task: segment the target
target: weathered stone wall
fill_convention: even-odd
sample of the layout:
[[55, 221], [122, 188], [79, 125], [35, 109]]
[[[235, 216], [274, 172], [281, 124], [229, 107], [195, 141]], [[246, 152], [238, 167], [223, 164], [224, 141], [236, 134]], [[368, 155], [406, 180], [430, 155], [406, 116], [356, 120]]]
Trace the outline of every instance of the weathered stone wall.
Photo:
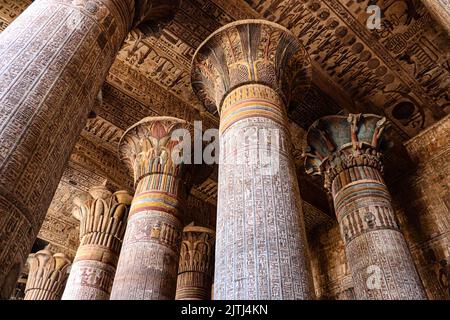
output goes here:
[[332, 225], [320, 226], [310, 232], [308, 242], [309, 242], [311, 261], [316, 297], [322, 300], [340, 300], [355, 299], [352, 280], [344, 250], [344, 244], [340, 235], [337, 220]]
[[[394, 201], [397, 216], [413, 255], [416, 265], [429, 297], [435, 299], [448, 297], [448, 287], [446, 292], [445, 267], [438, 262], [446, 259], [449, 264], [449, 212], [450, 202], [448, 174], [449, 159], [448, 146], [448, 116], [447, 119], [423, 132], [406, 143], [409, 152], [418, 162], [417, 169], [390, 186]], [[310, 232], [314, 237], [310, 237], [311, 255], [317, 294], [319, 298], [339, 298], [351, 297], [349, 286], [351, 282], [346, 268], [342, 242], [336, 225], [317, 228]], [[133, 69], [136, 74], [130, 87], [134, 90], [146, 88], [157, 91], [150, 84], [150, 78], [162, 78], [158, 83], [169, 83], [168, 91], [160, 93], [171, 97], [170, 93], [180, 92], [181, 96], [187, 92], [180, 83], [184, 84], [189, 77], [184, 69], [179, 81], [167, 81], [166, 77], [175, 77], [179, 72], [173, 68], [171, 72], [151, 73], [153, 69], [149, 68], [149, 60], [158, 60], [158, 67], [171, 63], [153, 52], [146, 59], [145, 63], [141, 63]], [[29, 0], [0, 0], [0, 31], [4, 30], [10, 22], [33, 1]], [[278, 5], [273, 1], [267, 1], [258, 5], [252, 5], [258, 1], [246, 1], [269, 19], [282, 19], [283, 15], [277, 13], [284, 8], [281, 1]], [[116, 84], [125, 83], [128, 65], [120, 59], [113, 66], [114, 75], [109, 75], [109, 81]], [[44, 222], [41, 234], [64, 235], [67, 230], [65, 224], [48, 221]], [[221, 24], [227, 23], [230, 15], [236, 18], [243, 18], [244, 10], [230, 10], [234, 2], [216, 0], [206, 4], [222, 3], [227, 9]], [[421, 49], [425, 47], [431, 37], [426, 36], [425, 42], [423, 37], [417, 37], [416, 44], [408, 46], [408, 53], [413, 57], [422, 53]], [[208, 210], [215, 211], [214, 206], [205, 205], [205, 209], [197, 212], [198, 218], [191, 220], [200, 220], [209, 226], [215, 226], [214, 217], [208, 216]], [[433, 68], [441, 62], [431, 59], [426, 63], [418, 66], [417, 74], [427, 78], [428, 74], [420, 70], [438, 70]], [[426, 14], [397, 27], [395, 34], [403, 34], [403, 28], [413, 28], [415, 23], [429, 18]], [[415, 109], [410, 118], [402, 120], [409, 131], [414, 132], [421, 126], [413, 126], [413, 120], [419, 113]], [[77, 233], [74, 229], [68, 237], [62, 247], [71, 247], [72, 255], [77, 245], [71, 241]], [[168, 108], [174, 104], [158, 100], [146, 92], [145, 99], [152, 99], [151, 103], [164, 105]], [[203, 201], [196, 198], [188, 203], [189, 208], [194, 208]], [[138, 67], [148, 68], [147, 77], [137, 72]], [[399, 106], [394, 103], [387, 102], [389, 106], [388, 114]], [[303, 23], [291, 23], [294, 31], [299, 30]], [[305, 5], [299, 2], [286, 12], [294, 12], [296, 8]], [[438, 87], [446, 81], [434, 81], [428, 85]], [[123, 111], [117, 114], [107, 109], [111, 119], [119, 114], [124, 117]], [[182, 49], [186, 44], [181, 40], [177, 40], [176, 45]], [[191, 52], [186, 63], [175, 63], [175, 67], [189, 64]], [[198, 2], [185, 1], [186, 9]], [[270, 6], [273, 18], [263, 12]], [[312, 53], [327, 56], [326, 51], [322, 50]], [[133, 34], [126, 40], [134, 45]], [[188, 112], [188, 103], [179, 108]], [[331, 45], [324, 49], [338, 51]], [[350, 72], [357, 72], [362, 67], [356, 67]], [[204, 39], [196, 39], [195, 47]], [[404, 67], [407, 63], [403, 60], [398, 62]], [[429, 28], [426, 34], [431, 34], [434, 28]], [[335, 6], [339, 6], [339, 2], [331, 1]], [[161, 47], [165, 38], [158, 41]], [[119, 82], [118, 78], [121, 74], [125, 75]], [[433, 90], [431, 92], [441, 93], [445, 91]], [[122, 51], [122, 56], [127, 49], [125, 45]], [[174, 27], [182, 24], [175, 21]], [[78, 179], [83, 178], [78, 170]], [[323, 7], [328, 2], [320, 2]], [[407, 65], [409, 71], [415, 69], [411, 67]], [[309, 15], [309, 9], [303, 13]], [[295, 19], [294, 14], [288, 19]], [[210, 28], [217, 28], [214, 23]], [[416, 81], [423, 81], [418, 76]], [[57, 244], [52, 238], [53, 246]], [[202, 21], [199, 17], [199, 22], [208, 25]], [[194, 51], [189, 47], [186, 51]], [[331, 67], [329, 70], [337, 74]], [[159, 49], [159, 54], [165, 50]], [[352, 7], [359, 5], [355, 2]]]
[[391, 192], [395, 201], [396, 213], [415, 261], [416, 266], [426, 290], [429, 299], [450, 299], [448, 281], [450, 258], [450, 179], [449, 175], [450, 169], [450, 150], [449, 146], [450, 136], [450, 118], [448, 116], [442, 120], [405, 143], [406, 149], [417, 166], [407, 177], [401, 179], [391, 186]]

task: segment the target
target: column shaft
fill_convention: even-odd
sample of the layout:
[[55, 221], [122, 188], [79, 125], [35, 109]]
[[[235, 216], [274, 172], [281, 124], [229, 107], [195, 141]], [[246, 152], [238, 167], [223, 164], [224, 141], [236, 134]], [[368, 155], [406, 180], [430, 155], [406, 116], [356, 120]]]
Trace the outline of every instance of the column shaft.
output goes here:
[[23, 264], [31, 248], [60, 179], [67, 160], [82, 129], [98, 92], [130, 26], [133, 16], [133, 0], [64, 1], [60, 0], [41, 0], [34, 2], [10, 25], [0, 35], [0, 249], [0, 297], [9, 297], [17, 274], [15, 266]]
[[366, 166], [356, 166], [343, 171], [332, 181], [332, 191], [337, 218], [340, 226], [341, 235], [344, 240], [347, 259], [352, 275], [356, 296], [360, 299], [424, 299], [425, 297], [422, 285], [416, 270], [408, 247], [400, 230], [392, 208], [390, 195], [378, 169]]
[[[116, 276], [111, 297], [113, 299], [150, 300], [170, 300], [175, 298], [177, 271], [181, 238], [182, 224], [178, 216], [179, 204], [176, 194], [172, 188], [179, 183], [175, 177], [155, 174], [145, 178], [139, 182], [133, 200]], [[157, 186], [158, 190], [149, 190], [149, 186]]]
[[214, 252], [214, 231], [207, 228], [190, 225], [183, 229], [183, 237], [180, 254], [180, 260], [178, 270], [176, 297], [177, 300], [210, 300], [211, 296], [211, 290], [214, 262], [213, 258]]
[[[215, 282], [215, 299], [311, 299], [313, 291], [300, 198], [296, 175], [290, 149], [290, 140], [284, 103], [273, 89], [263, 85], [245, 85], [234, 90], [225, 99], [222, 107], [220, 135], [221, 142], [219, 174]], [[280, 148], [271, 157], [278, 160], [278, 164], [273, 162], [265, 166], [258, 159], [267, 146], [259, 145], [261, 136], [255, 136], [256, 140], [251, 137], [252, 132], [274, 134], [279, 133]]]
[[91, 195], [95, 198], [80, 204], [79, 218], [80, 220], [80, 246], [77, 251], [66, 286], [62, 299], [65, 300], [107, 300], [109, 299], [123, 237], [125, 230], [129, 207], [132, 197], [125, 191], [121, 191], [111, 194], [104, 186], [92, 188], [90, 191]]

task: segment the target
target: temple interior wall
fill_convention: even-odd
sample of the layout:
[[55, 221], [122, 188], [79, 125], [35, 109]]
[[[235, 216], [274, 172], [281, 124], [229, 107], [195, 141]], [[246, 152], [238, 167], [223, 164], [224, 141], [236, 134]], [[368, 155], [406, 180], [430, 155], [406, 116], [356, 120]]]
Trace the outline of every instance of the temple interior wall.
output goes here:
[[[450, 117], [445, 118], [427, 128], [406, 141], [404, 145], [416, 167], [387, 184], [393, 199], [394, 208], [429, 299], [450, 299], [448, 278], [450, 261], [450, 152], [449, 141]], [[132, 185], [130, 177], [115, 157], [114, 151], [92, 143], [93, 139], [86, 128], [79, 141], [66, 171], [56, 193], [51, 207], [38, 237], [50, 242], [50, 249], [64, 253], [72, 259], [79, 244], [77, 222], [71, 215], [71, 205], [73, 198], [87, 191], [87, 186], [98, 184], [110, 183], [113, 188], [131, 189]], [[320, 299], [353, 299], [354, 295], [351, 275], [345, 258], [344, 245], [339, 232], [339, 227], [323, 194], [312, 198], [311, 193], [318, 193], [318, 186], [309, 181], [300, 183], [301, 195], [309, 200], [303, 203], [303, 210], [310, 213], [304, 217], [312, 220], [307, 224], [308, 238], [316, 296]], [[189, 198], [187, 205], [187, 220], [206, 227], [215, 228], [216, 200], [213, 196], [207, 200], [194, 192]], [[0, 4], [0, 33], [33, 1], [29, 0], [3, 0]], [[116, 72], [120, 71], [124, 62], [118, 59], [113, 66]], [[172, 104], [174, 100], [172, 96], [164, 100], [159, 100], [158, 104]], [[114, 75], [110, 75], [110, 82], [118, 81]], [[91, 172], [87, 171], [86, 167], [96, 168]], [[111, 171], [102, 171], [107, 166]], [[125, 96], [123, 100], [132, 98]]]

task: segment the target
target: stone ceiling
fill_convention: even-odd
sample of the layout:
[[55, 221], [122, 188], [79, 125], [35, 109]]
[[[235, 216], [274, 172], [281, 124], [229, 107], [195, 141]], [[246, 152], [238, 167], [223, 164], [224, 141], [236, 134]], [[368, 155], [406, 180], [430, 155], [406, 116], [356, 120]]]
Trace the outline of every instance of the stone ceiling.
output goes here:
[[[324, 115], [351, 112], [368, 112], [385, 115], [393, 124], [392, 137], [402, 143], [450, 112], [450, 56], [448, 35], [436, 25], [419, 0], [183, 0], [180, 9], [171, 23], [156, 36], [144, 27], [131, 31], [111, 68], [102, 92], [102, 97], [76, 146], [39, 236], [72, 253], [77, 245], [77, 222], [71, 215], [73, 197], [86, 192], [89, 187], [100, 184], [110, 185], [112, 189], [132, 189], [131, 175], [117, 157], [117, 143], [124, 130], [144, 117], [154, 115], [170, 115], [190, 120], [202, 120], [204, 129], [218, 126], [218, 115], [208, 113], [194, 95], [190, 86], [190, 66], [193, 53], [202, 41], [217, 28], [235, 20], [253, 18], [262, 18], [282, 24], [299, 37], [313, 59], [313, 82], [302, 103], [289, 111], [296, 161], [299, 167], [300, 187], [304, 198], [307, 224], [311, 230], [318, 224], [332, 221], [320, 180], [302, 174], [301, 158], [304, 131], [314, 121]], [[204, 224], [214, 225], [217, 181], [216, 173], [192, 191], [190, 206]], [[31, 0], [0, 0], [0, 32], [20, 12], [24, 10]], [[364, 10], [371, 2], [379, 5], [383, 13], [382, 28], [378, 30], [366, 29], [367, 15]], [[396, 166], [403, 165], [404, 157], [400, 151], [389, 154]]]
[[395, 0], [375, 1], [380, 7], [384, 15], [381, 30], [368, 30], [365, 25], [368, 15], [364, 11], [370, 0], [301, 0], [184, 0], [178, 13], [170, 24], [157, 36], [147, 34], [145, 30], [134, 30], [127, 38], [109, 78], [110, 83], [124, 88], [126, 92], [140, 99], [144, 99], [141, 95], [145, 94], [144, 83], [124, 84], [128, 76], [126, 70], [139, 72], [142, 76], [166, 89], [188, 105], [200, 111], [204, 110], [190, 88], [190, 62], [195, 49], [208, 35], [221, 26], [237, 19], [254, 18], [264, 18], [284, 25], [296, 34], [306, 47], [314, 62], [314, 76], [312, 88], [306, 97], [305, 102], [292, 111], [291, 118], [301, 126], [305, 128], [324, 113], [335, 113], [343, 108], [352, 111], [369, 111], [386, 115], [395, 125], [395, 129], [402, 139], [407, 139], [441, 118], [450, 111], [449, 87], [450, 83], [450, 69], [449, 42], [445, 32], [437, 27], [429, 14], [418, 0], [401, 1]]

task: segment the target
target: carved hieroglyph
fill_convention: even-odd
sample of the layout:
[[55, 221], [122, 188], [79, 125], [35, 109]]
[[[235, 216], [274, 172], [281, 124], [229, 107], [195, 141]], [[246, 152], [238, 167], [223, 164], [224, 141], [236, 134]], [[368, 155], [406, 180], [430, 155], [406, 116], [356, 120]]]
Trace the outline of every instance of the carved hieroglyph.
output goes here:
[[382, 176], [381, 150], [384, 143], [383, 138], [384, 131], [387, 124], [386, 119], [376, 115], [350, 114], [347, 118], [343, 116], [329, 116], [318, 120], [308, 129], [305, 167], [309, 174], [325, 175], [325, 186], [332, 194], [336, 213], [345, 247], [349, 267], [353, 278], [356, 299], [426, 299], [425, 293], [408, 248], [393, 211], [390, 196]]
[[89, 189], [92, 198], [84, 201], [77, 199], [78, 210], [74, 212], [80, 221], [80, 243], [62, 299], [67, 300], [108, 300], [110, 295], [123, 237], [125, 232], [127, 217], [132, 198], [126, 191], [118, 191], [113, 194], [104, 186], [100, 186]]
[[24, 300], [57, 300], [61, 299], [68, 275], [68, 269], [70, 266], [70, 261], [64, 254], [60, 253], [53, 254], [49, 249], [45, 249], [29, 255], [27, 262], [29, 265], [29, 272], [25, 290], [25, 295]]
[[443, 299], [450, 299], [450, 275], [446, 269], [450, 264], [450, 174], [450, 119], [450, 115], [425, 130], [404, 144], [411, 158], [417, 163], [416, 169], [403, 179], [399, 180], [393, 188], [393, 194], [400, 223], [403, 228], [405, 237], [410, 247], [417, 269], [429, 298], [438, 300]]
[[[107, 73], [126, 35], [132, 26], [135, 10], [135, 0], [43, 0], [34, 2], [0, 34], [0, 133], [0, 297], [9, 297], [18, 275], [17, 271], [26, 259], [60, 179], [67, 160], [84, 125]], [[159, 6], [153, 6], [153, 1], [138, 1], [137, 19], [141, 20], [141, 12], [147, 21]]]
[[[193, 89], [209, 110], [216, 108], [220, 114], [220, 136], [221, 140], [219, 174], [214, 298], [219, 299], [311, 299], [314, 294], [308, 256], [300, 196], [292, 157], [286, 107], [306, 90], [311, 74], [309, 57], [295, 37], [285, 28], [273, 23], [262, 20], [243, 20], [222, 27], [207, 38], [197, 51], [193, 59], [192, 80]], [[252, 133], [274, 135], [279, 147], [273, 153], [279, 163], [264, 165], [256, 158], [265, 146], [245, 135]]]
[[[450, 73], [447, 53], [449, 41], [420, 0], [390, 0], [376, 1], [382, 12], [381, 27], [370, 30], [366, 25], [371, 14], [366, 12], [373, 0], [304, 0], [300, 1], [286, 0], [184, 0], [177, 15], [158, 37], [150, 36], [136, 29], [129, 34], [115, 64], [121, 67], [111, 69], [109, 82], [120, 87], [132, 95], [150, 101], [148, 85], [143, 83], [156, 84], [190, 104], [194, 108], [201, 109], [200, 105], [190, 89], [188, 63], [199, 44], [212, 32], [221, 26], [238, 19], [259, 18], [278, 23], [288, 28], [304, 45], [313, 60], [314, 75], [313, 84], [303, 103], [294, 106], [289, 114], [291, 118], [306, 129], [319, 117], [336, 113], [327, 101], [336, 103], [355, 112], [382, 112], [390, 119], [401, 140], [411, 137], [450, 111], [449, 85]], [[428, 2], [443, 2], [449, 0], [428, 0]], [[138, 81], [135, 76], [144, 78]]]
[[[279, 23], [288, 28], [298, 37], [310, 54], [317, 72], [326, 74], [326, 77], [340, 87], [336, 92], [336, 96], [343, 92], [351, 96], [351, 101], [357, 108], [354, 112], [372, 112], [385, 114], [393, 125], [392, 127], [402, 140], [411, 137], [443, 116], [450, 111], [449, 81], [450, 77], [448, 57], [449, 38], [434, 20], [422, 3], [433, 3], [434, 7], [440, 6], [448, 0], [385, 0], [381, 1], [363, 0], [354, 1], [342, 0], [246, 0], [246, 2], [264, 18]], [[371, 29], [367, 26], [374, 14], [368, 7], [373, 4], [377, 5], [382, 16], [380, 25]], [[441, 16], [446, 10], [439, 9]], [[326, 87], [321, 85], [322, 90], [327, 92]], [[342, 104], [347, 108], [352, 109], [350, 105]]]
[[121, 157], [133, 169], [136, 192], [132, 202], [125, 235], [110, 299], [154, 300], [175, 299], [177, 274], [183, 224], [181, 217], [189, 189], [189, 174], [185, 165], [177, 162], [172, 156], [181, 141], [188, 137], [182, 136], [171, 138], [176, 129], [190, 129], [190, 125], [186, 121], [170, 117], [149, 117], [142, 120], [127, 130], [119, 143]]
[[175, 300], [210, 300], [211, 296], [211, 289], [214, 266], [214, 253], [215, 231], [208, 228], [197, 226], [192, 224], [187, 226], [183, 230], [183, 238], [180, 253], [180, 260], [178, 270], [177, 287]]

